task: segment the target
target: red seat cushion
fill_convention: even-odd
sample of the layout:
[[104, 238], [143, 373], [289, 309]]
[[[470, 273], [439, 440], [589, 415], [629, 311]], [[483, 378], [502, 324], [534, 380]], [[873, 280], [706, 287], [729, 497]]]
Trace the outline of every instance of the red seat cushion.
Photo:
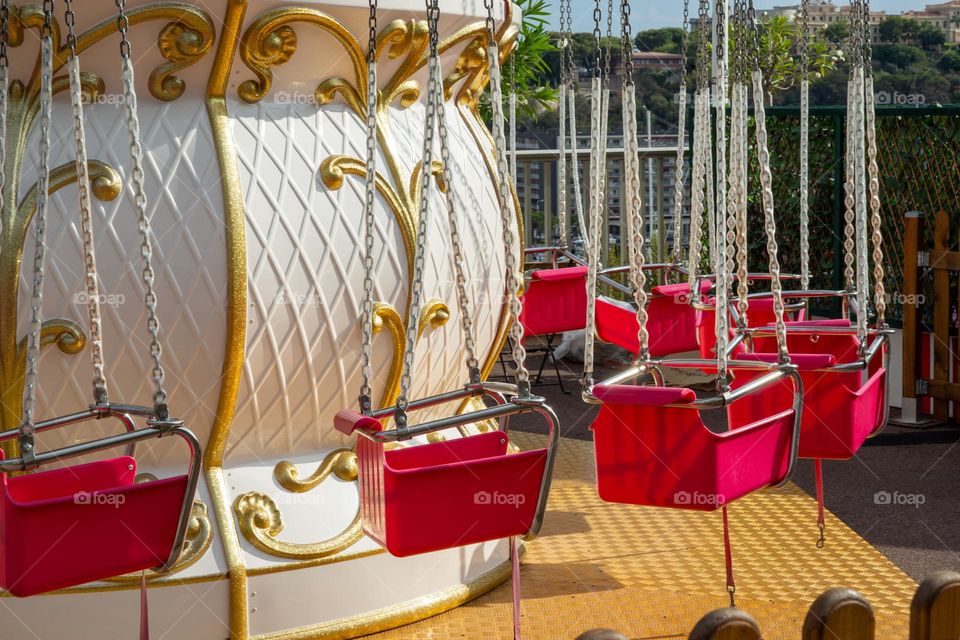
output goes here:
[[[790, 354], [790, 362], [795, 365], [801, 370], [812, 370], [829, 368], [836, 364], [836, 358], [830, 354]], [[758, 361], [772, 363], [778, 362], [778, 354], [774, 353], [752, 353], [746, 352], [736, 355], [737, 359], [748, 361]]]
[[585, 266], [577, 266], [564, 268], [537, 270], [530, 273], [533, 280], [552, 281], [580, 278], [586, 277], [588, 268]]
[[688, 388], [653, 387], [649, 386], [625, 385], [607, 385], [599, 384], [593, 387], [593, 395], [602, 402], [616, 404], [631, 404], [647, 406], [663, 406], [673, 404], [691, 404], [697, 399], [694, 391]]

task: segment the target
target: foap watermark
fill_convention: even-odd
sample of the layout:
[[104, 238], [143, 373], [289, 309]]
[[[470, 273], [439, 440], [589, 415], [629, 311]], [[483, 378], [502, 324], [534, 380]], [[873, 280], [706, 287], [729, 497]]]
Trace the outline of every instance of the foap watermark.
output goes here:
[[891, 492], [885, 491], [879, 491], [874, 494], [874, 504], [884, 506], [911, 506], [915, 508], [919, 508], [926, 502], [926, 498], [924, 494], [920, 494], [902, 493], [898, 491]]
[[[125, 304], [125, 294], [114, 294], [100, 293], [96, 296], [96, 300], [100, 306], [105, 306], [118, 307]], [[88, 305], [91, 301], [91, 297], [88, 292], [79, 292], [74, 294], [73, 300], [76, 305]]]
[[887, 304], [896, 304], [904, 306], [919, 306], [925, 304], [926, 300], [925, 295], [921, 293], [917, 294], [906, 294], [898, 292], [887, 292], [884, 297]]
[[118, 107], [126, 105], [127, 99], [123, 93], [93, 93], [83, 92], [81, 95], [81, 103], [88, 106], [90, 105], [109, 106]]
[[113, 506], [117, 509], [124, 504], [126, 499], [125, 494], [119, 493], [94, 493], [81, 491], [74, 494], [74, 504], [98, 506], [102, 505]]
[[498, 491], [490, 492], [481, 490], [474, 493], [474, 503], [478, 505], [491, 505], [495, 506], [508, 505], [518, 508], [526, 502], [526, 496], [521, 493], [502, 493]]
[[276, 304], [285, 305], [292, 305], [300, 307], [311, 306], [319, 306], [322, 302], [321, 295], [317, 292], [302, 293], [300, 292], [292, 292], [284, 290], [277, 293], [276, 300]]
[[316, 106], [319, 104], [314, 94], [309, 92], [293, 91], [278, 91], [270, 95], [274, 104], [287, 105], [311, 105]]
[[701, 493], [700, 491], [692, 492], [681, 491], [674, 494], [673, 499], [674, 503], [679, 506], [721, 506], [727, 503], [724, 494]]
[[891, 92], [885, 91], [880, 91], [875, 93], [875, 104], [882, 105], [913, 106], [920, 106], [926, 103], [925, 94], [903, 93], [896, 91]]

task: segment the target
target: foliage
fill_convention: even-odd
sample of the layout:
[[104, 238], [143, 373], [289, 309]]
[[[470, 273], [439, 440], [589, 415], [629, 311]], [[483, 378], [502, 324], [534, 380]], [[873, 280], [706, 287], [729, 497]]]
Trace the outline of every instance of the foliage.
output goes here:
[[933, 24], [899, 16], [890, 16], [883, 19], [879, 24], [879, 36], [883, 42], [893, 44], [912, 44], [921, 46], [927, 49], [936, 49], [943, 45], [946, 40], [944, 33]]
[[839, 45], [843, 43], [851, 34], [851, 30], [849, 22], [845, 20], [839, 20], [830, 24], [822, 30], [822, 34], [823, 38], [832, 44]]
[[[549, 83], [550, 69], [544, 55], [557, 50], [546, 27], [549, 17], [549, 10], [547, 0], [517, 0], [517, 4], [522, 12], [522, 19], [516, 46], [509, 60], [503, 67], [503, 94], [506, 101], [511, 85], [517, 96], [518, 124], [537, 120], [542, 112], [552, 109], [557, 99], [557, 90]], [[489, 105], [489, 96], [485, 95], [481, 103], [481, 113], [487, 121], [492, 117]]]
[[638, 50], [648, 52], [677, 53], [682, 53], [683, 30], [679, 28], [674, 28], [664, 28], [648, 30], [640, 32], [636, 35], [634, 43]]
[[[800, 84], [801, 76], [799, 61], [800, 34], [796, 24], [782, 16], [776, 16], [760, 22], [760, 64], [764, 72], [764, 83], [768, 101], [772, 103], [774, 94], [788, 91]], [[840, 51], [817, 36], [811, 36], [808, 42], [809, 75], [811, 80], [822, 77], [835, 68], [842, 58]]]

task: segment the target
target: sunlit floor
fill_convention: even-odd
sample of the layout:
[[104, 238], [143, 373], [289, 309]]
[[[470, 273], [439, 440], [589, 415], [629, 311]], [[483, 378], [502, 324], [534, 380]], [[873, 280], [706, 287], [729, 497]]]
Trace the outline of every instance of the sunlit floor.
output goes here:
[[[727, 605], [720, 512], [701, 513], [601, 503], [594, 488], [592, 444], [586, 441], [563, 438], [548, 513], [542, 535], [527, 547], [522, 570], [524, 638], [531, 639], [571, 640], [585, 630], [601, 627], [616, 629], [631, 638], [686, 637], [702, 614]], [[798, 638], [808, 606], [827, 587], [851, 587], [865, 595], [877, 614], [877, 638], [907, 637], [909, 605], [917, 583], [831, 513], [827, 513], [827, 545], [817, 550], [816, 502], [792, 483], [782, 489], [762, 491], [735, 503], [730, 509], [738, 605], [757, 618], [766, 639]], [[444, 614], [375, 636], [382, 639], [504, 638], [511, 637], [511, 595], [509, 581], [488, 594]], [[517, 433], [514, 438], [523, 449], [542, 444], [542, 435]]]

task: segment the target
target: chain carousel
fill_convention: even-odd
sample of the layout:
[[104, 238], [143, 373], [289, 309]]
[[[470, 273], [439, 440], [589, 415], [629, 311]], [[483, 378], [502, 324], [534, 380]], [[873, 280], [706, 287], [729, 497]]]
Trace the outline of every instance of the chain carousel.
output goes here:
[[[477, 116], [480, 97], [516, 38], [518, 15], [501, 2], [428, 3], [427, 13], [397, 0], [282, 3], [229, 0], [215, 5], [175, 2], [3, 3], [0, 62], [3, 168], [0, 258], [0, 387], [4, 480], [0, 524], [0, 600], [4, 638], [102, 638], [134, 635], [179, 638], [351, 637], [407, 623], [456, 606], [500, 584], [516, 569], [521, 537], [535, 537], [545, 508], [556, 444], [514, 455], [505, 429], [512, 414], [540, 414], [556, 434], [556, 418], [541, 398], [531, 395], [519, 345], [516, 385], [484, 383], [518, 312], [519, 220], [507, 179], [502, 125], [492, 135]], [[457, 508], [483, 526], [448, 521]], [[509, 490], [523, 498], [522, 508], [498, 500]]]

